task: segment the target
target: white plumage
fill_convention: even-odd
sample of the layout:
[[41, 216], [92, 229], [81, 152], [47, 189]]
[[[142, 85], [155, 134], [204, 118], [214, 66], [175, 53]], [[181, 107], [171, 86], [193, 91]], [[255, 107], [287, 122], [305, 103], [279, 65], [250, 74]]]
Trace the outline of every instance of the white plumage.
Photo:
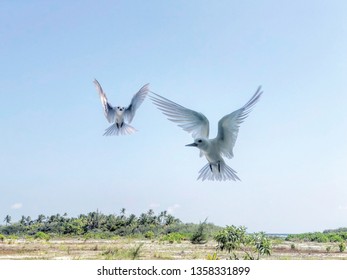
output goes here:
[[131, 123], [135, 115], [135, 113], [146, 97], [149, 91], [149, 84], [144, 85], [133, 97], [129, 106], [127, 107], [117, 106], [113, 107], [108, 101], [106, 95], [98, 81], [95, 78], [94, 83], [99, 94], [103, 108], [105, 116], [109, 123], [114, 123], [106, 129], [104, 134], [105, 136], [116, 135], [123, 135], [135, 133], [136, 129], [125, 122]]
[[203, 114], [186, 108], [155, 93], [151, 92], [150, 98], [153, 102], [168, 118], [193, 136], [194, 142], [185, 146], [192, 146], [200, 149], [200, 156], [205, 155], [208, 162], [199, 172], [198, 179], [207, 180], [240, 180], [235, 171], [225, 163], [223, 156], [229, 159], [233, 157], [233, 150], [238, 134], [240, 125], [248, 115], [252, 108], [257, 102], [262, 94], [261, 87], [259, 87], [256, 92], [248, 102], [241, 108], [223, 117], [218, 123], [218, 132], [215, 138], [209, 140], [209, 121]]

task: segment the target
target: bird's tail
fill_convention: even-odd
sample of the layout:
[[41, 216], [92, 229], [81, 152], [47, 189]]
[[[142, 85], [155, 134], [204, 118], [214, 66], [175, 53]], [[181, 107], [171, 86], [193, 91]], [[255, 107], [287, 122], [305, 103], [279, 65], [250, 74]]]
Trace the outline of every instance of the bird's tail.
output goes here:
[[199, 172], [199, 176], [198, 176], [197, 180], [202, 179], [202, 181], [206, 180], [210, 180], [215, 181], [213, 180], [219, 181], [232, 180], [237, 181], [235, 180], [240, 180], [238, 176], [236, 174], [237, 172], [230, 167], [223, 161], [220, 162], [211, 164], [211, 163], [206, 164]]
[[128, 124], [124, 123], [121, 124], [123, 125], [120, 125], [116, 123], [113, 124], [105, 130], [104, 136], [121, 135], [128, 135], [133, 134], [136, 130], [135, 128]]

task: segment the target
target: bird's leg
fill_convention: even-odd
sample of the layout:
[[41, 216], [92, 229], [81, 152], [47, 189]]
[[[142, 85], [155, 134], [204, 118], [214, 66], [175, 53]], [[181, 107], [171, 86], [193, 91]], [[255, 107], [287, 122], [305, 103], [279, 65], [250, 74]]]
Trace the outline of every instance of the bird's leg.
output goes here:
[[120, 124], [116, 123], [117, 128], [119, 129], [119, 125]]
[[219, 173], [220, 173], [220, 169], [221, 165], [220, 166], [220, 161], [218, 161], [217, 164]]
[[124, 124], [124, 123], [123, 121], [120, 125], [121, 128]]
[[212, 166], [211, 162], [209, 165], [211, 172], [213, 172]]

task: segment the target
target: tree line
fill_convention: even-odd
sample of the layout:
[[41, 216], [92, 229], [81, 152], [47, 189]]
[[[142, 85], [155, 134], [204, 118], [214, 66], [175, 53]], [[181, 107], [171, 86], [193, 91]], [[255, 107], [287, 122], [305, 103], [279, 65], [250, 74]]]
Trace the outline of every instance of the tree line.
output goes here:
[[[22, 216], [17, 222], [12, 222], [12, 217], [7, 214], [3, 221], [5, 225], [0, 226], [0, 233], [6, 235], [34, 235], [39, 232], [50, 234], [52, 236], [62, 236], [66, 235], [75, 236], [79, 236], [89, 234], [104, 234], [106, 238], [111, 235], [115, 235], [124, 236], [141, 234], [143, 235], [150, 232], [155, 236], [172, 232], [192, 233], [197, 229], [199, 225], [182, 223], [182, 221], [166, 211], [163, 211], [157, 214], [151, 209], [144, 213], [141, 213], [138, 217], [134, 214], [126, 215], [126, 209], [122, 208], [119, 214], [104, 214], [97, 210], [86, 214], [81, 214], [76, 217], [68, 217], [67, 213], [63, 214], [57, 214], [48, 216], [41, 214], [34, 220], [29, 216]], [[215, 225], [209, 224], [210, 228]]]

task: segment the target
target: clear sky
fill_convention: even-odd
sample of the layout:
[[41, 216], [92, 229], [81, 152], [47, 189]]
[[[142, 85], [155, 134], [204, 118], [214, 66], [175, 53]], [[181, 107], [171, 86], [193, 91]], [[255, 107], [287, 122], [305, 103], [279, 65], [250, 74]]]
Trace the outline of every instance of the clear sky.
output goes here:
[[[0, 62], [1, 75], [0, 126], [0, 224], [8, 213], [16, 221], [23, 215], [35, 218], [42, 213], [46, 215], [67, 213], [71, 216], [98, 210], [106, 214], [118, 213], [122, 207], [137, 215], [151, 208], [156, 212], [167, 210], [184, 222], [199, 222], [205, 219], [218, 225], [245, 225], [250, 232], [258, 231], [292, 233], [321, 230], [347, 226], [347, 54], [347, 1], [274, 1], [206, 1], [200, 0], [154, 1], [0, 1]], [[261, 84], [265, 93], [241, 127], [234, 151], [235, 157], [226, 163], [238, 172], [241, 182], [225, 182], [197, 181], [198, 172], [207, 160], [198, 156], [198, 150], [184, 145], [192, 142], [191, 136], [171, 122], [147, 99], [138, 110], [132, 124], [139, 132], [131, 136], [103, 137], [103, 131], [109, 126], [103, 114], [99, 98], [92, 81], [98, 78], [112, 105], [126, 105], [142, 85], [149, 83], [151, 90], [187, 107], [203, 113], [210, 119], [210, 136], [215, 138], [218, 119], [244, 105]]]

